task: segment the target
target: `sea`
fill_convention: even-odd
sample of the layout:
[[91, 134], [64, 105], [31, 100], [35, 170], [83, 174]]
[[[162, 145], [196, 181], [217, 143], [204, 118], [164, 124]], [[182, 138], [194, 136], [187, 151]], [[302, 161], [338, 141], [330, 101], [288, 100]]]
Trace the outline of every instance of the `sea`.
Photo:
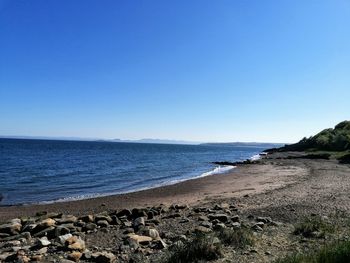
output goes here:
[[195, 178], [224, 173], [234, 169], [234, 166], [219, 166], [211, 163], [215, 161], [240, 161], [255, 157], [266, 148], [259, 146], [196, 145], [128, 143], [97, 141], [72, 141], [50, 140], [14, 139], [0, 139], [0, 206], [26, 204], [60, 202], [132, 192], [171, 184]]

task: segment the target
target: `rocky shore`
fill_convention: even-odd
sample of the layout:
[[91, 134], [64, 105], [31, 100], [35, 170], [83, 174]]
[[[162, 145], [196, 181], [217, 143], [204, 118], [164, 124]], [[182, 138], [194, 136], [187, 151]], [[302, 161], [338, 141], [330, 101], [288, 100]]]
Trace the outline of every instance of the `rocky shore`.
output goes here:
[[[183, 185], [207, 183], [212, 187], [216, 184], [219, 189], [200, 187], [193, 190], [194, 199], [189, 199], [185, 191], [173, 196], [173, 200], [182, 201], [169, 205], [170, 198], [166, 193], [162, 193], [166, 202], [142, 206], [137, 201], [135, 207], [122, 207], [118, 209], [109, 202], [101, 203], [107, 199], [89, 200], [100, 204], [97, 209], [85, 208], [74, 213], [74, 205], [82, 203], [64, 203], [59, 206], [66, 206], [66, 211], [54, 211], [55, 206], [38, 206], [26, 207], [22, 215], [12, 219], [4, 217], [0, 226], [0, 262], [169, 262], [187, 262], [181, 259], [181, 248], [191, 252], [193, 244], [198, 244], [198, 237], [204, 236], [205, 244], [204, 251], [212, 253], [200, 260], [218, 262], [272, 262], [288, 254], [314, 250], [321, 244], [338, 240], [347, 240], [350, 235], [348, 217], [350, 209], [350, 190], [350, 165], [340, 164], [335, 160], [323, 160], [302, 158], [302, 153], [276, 153], [251, 164], [245, 164], [243, 168], [229, 175], [212, 176], [183, 183]], [[296, 231], [297, 225], [303, 224], [303, 220], [310, 220], [319, 224], [311, 231]], [[171, 186], [155, 190], [155, 194], [175, 188], [180, 186]], [[16, 212], [20, 214], [22, 207], [2, 207], [0, 211], [17, 208]], [[149, 204], [160, 199], [156, 198], [142, 201]], [[219, 177], [226, 187], [220, 188]], [[4, 216], [13, 215], [12, 211]]]

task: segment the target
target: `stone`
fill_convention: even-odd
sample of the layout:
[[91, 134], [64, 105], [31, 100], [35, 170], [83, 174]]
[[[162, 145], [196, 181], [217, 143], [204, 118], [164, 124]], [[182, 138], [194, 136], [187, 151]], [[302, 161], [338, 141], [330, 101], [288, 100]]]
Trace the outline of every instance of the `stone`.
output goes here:
[[215, 228], [213, 229], [218, 231], [226, 228], [226, 225], [223, 223], [219, 223], [215, 224], [213, 228]]
[[200, 227], [201, 226], [208, 228], [212, 228], [213, 224], [209, 222], [205, 221], [204, 221], [200, 223]]
[[160, 239], [156, 241], [155, 241], [152, 247], [154, 249], [163, 249], [167, 248], [167, 244], [162, 240]]
[[90, 223], [94, 222], [94, 216], [92, 215], [84, 215], [86, 216], [79, 217], [79, 221], [80, 220], [86, 223]]
[[113, 220], [110, 216], [101, 214], [98, 215], [97, 216], [96, 214], [95, 219], [96, 224], [98, 221], [105, 221], [109, 223], [107, 224], [111, 224]]
[[214, 220], [218, 220], [224, 223], [228, 221], [228, 216], [225, 214], [213, 214], [208, 216], [211, 221]]
[[262, 223], [267, 224], [273, 221], [272, 220], [270, 217], [257, 217], [256, 220], [258, 222], [264, 222]]
[[44, 229], [34, 234], [33, 237], [40, 237], [50, 235], [48, 234], [54, 233], [55, 228], [54, 226], [50, 226], [50, 227]]
[[70, 229], [66, 227], [62, 226], [59, 226], [55, 228], [55, 237], [61, 236], [66, 234], [70, 233]]
[[96, 229], [97, 227], [98, 226], [94, 223], [87, 223], [84, 228], [85, 231], [91, 231]]
[[81, 238], [76, 236], [71, 236], [73, 237], [68, 238], [65, 243], [69, 249], [73, 250], [84, 251], [85, 249], [85, 243]]
[[208, 233], [212, 231], [211, 229], [203, 226], [199, 226], [195, 228], [194, 231], [194, 232], [201, 233]]
[[61, 244], [64, 245], [68, 239], [72, 238], [74, 236], [71, 234], [64, 234], [66, 235], [59, 236], [58, 239]]
[[31, 257], [31, 261], [38, 262], [42, 262], [43, 260], [43, 255], [32, 255]]
[[38, 240], [38, 244], [43, 247], [49, 246], [51, 243], [48, 239], [47, 237], [43, 237]]
[[16, 235], [20, 232], [22, 227], [21, 223], [19, 223], [15, 221], [16, 222], [11, 222], [7, 224], [4, 224], [0, 225], [0, 233], [3, 233], [11, 235]]
[[240, 217], [237, 215], [233, 216], [231, 218], [232, 223], [233, 222], [240, 222]]
[[78, 219], [76, 219], [78, 218], [72, 215], [65, 215], [61, 217], [62, 218], [56, 219], [56, 221], [57, 223], [61, 225], [64, 224], [76, 223]]
[[186, 218], [182, 218], [179, 222], [180, 223], [187, 223], [191, 221], [189, 219], [185, 217]]
[[134, 218], [143, 217], [147, 217], [147, 213], [146, 209], [140, 208], [134, 208], [133, 210], [132, 208], [131, 214], [132, 212], [132, 217]]
[[210, 219], [206, 216], [200, 215], [202, 216], [198, 216], [198, 221], [207, 221]]
[[145, 235], [150, 237], [154, 240], [159, 240], [160, 238], [159, 232], [155, 229], [150, 229], [145, 231]]
[[131, 211], [127, 209], [123, 209], [125, 210], [122, 210], [115, 215], [120, 218], [120, 217], [124, 216], [128, 217], [131, 216]]
[[44, 229], [55, 225], [56, 223], [56, 221], [54, 219], [49, 218], [42, 220], [37, 226], [37, 228]]
[[104, 251], [102, 252], [92, 253], [91, 258], [95, 261], [93, 262], [100, 263], [111, 263], [116, 262], [116, 256], [112, 253]]
[[135, 219], [133, 223], [133, 226], [137, 228], [138, 227], [141, 225], [144, 226], [145, 224], [145, 218], [143, 217], [139, 217]]
[[78, 262], [82, 256], [82, 253], [77, 251], [74, 251], [68, 254], [68, 259], [72, 260], [73, 261]]
[[231, 228], [232, 227], [235, 229], [237, 229], [241, 227], [241, 224], [238, 222], [234, 222], [231, 224]]
[[129, 234], [128, 237], [133, 240], [137, 242], [137, 243], [142, 245], [143, 244], [147, 244], [152, 241], [152, 238], [148, 236], [142, 236], [134, 234]]
[[107, 228], [109, 225], [108, 221], [106, 220], [99, 220], [98, 222], [97, 220], [97, 225], [103, 228]]
[[262, 232], [263, 230], [260, 226], [256, 225], [254, 225], [253, 224], [252, 229], [257, 232]]

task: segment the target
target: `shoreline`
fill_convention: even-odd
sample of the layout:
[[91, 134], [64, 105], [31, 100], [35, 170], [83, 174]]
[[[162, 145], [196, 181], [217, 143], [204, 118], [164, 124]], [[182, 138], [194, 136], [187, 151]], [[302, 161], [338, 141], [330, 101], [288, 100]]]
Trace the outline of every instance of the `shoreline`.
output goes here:
[[293, 166], [281, 169], [272, 164], [266, 164], [263, 158], [258, 164], [240, 165], [226, 173], [216, 174], [190, 179], [177, 183], [134, 192], [83, 199], [45, 204], [12, 205], [0, 207], [0, 222], [13, 218], [21, 216], [31, 216], [40, 211], [68, 213], [79, 215], [90, 213], [95, 213], [107, 210], [115, 210], [136, 207], [143, 207], [162, 204], [170, 205], [176, 203], [191, 205], [198, 204], [212, 200], [217, 199], [241, 197], [248, 194], [258, 194], [263, 192], [281, 187], [294, 182], [291, 177], [307, 173], [299, 168]]

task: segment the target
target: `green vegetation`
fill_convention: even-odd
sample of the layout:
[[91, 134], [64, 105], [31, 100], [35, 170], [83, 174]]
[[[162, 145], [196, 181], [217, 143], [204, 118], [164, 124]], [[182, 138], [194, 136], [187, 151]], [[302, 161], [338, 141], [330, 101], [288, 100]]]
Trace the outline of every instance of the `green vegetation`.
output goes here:
[[324, 247], [320, 250], [306, 255], [304, 254], [299, 254], [288, 256], [282, 259], [277, 260], [275, 263], [343, 263], [350, 262], [350, 241], [346, 241], [342, 242], [338, 242]]
[[350, 151], [350, 121], [344, 121], [336, 125], [334, 129], [330, 128], [322, 131], [316, 135], [309, 138], [303, 138], [300, 142], [291, 145], [287, 145], [277, 150], [282, 151]]
[[226, 228], [221, 230], [216, 233], [217, 236], [224, 245], [232, 246], [236, 248], [244, 248], [249, 245], [253, 245], [254, 244], [254, 240], [253, 235], [250, 229], [243, 228], [235, 230]]
[[249, 245], [253, 245], [254, 241], [253, 235], [250, 229], [243, 228], [241, 229], [235, 229], [235, 230], [226, 228], [212, 233], [206, 234], [197, 234], [192, 240], [188, 240], [184, 242], [180, 242], [172, 247], [169, 253], [162, 262], [171, 263], [188, 263], [193, 262], [208, 261], [217, 259], [222, 256], [222, 244], [228, 246], [234, 247], [236, 249], [242, 249]]
[[193, 240], [189, 240], [185, 242], [180, 242], [172, 247], [171, 254], [167, 255], [167, 256], [164, 262], [171, 263], [185, 263], [205, 261], [218, 259], [222, 255], [220, 242], [216, 242], [214, 235], [206, 235], [202, 234], [200, 235], [196, 235]]
[[316, 217], [306, 218], [301, 222], [295, 225], [295, 228], [293, 233], [296, 235], [302, 235], [307, 238], [312, 237], [323, 238], [328, 233], [333, 233], [335, 230], [335, 225], [328, 222], [318, 216], [314, 216]]

